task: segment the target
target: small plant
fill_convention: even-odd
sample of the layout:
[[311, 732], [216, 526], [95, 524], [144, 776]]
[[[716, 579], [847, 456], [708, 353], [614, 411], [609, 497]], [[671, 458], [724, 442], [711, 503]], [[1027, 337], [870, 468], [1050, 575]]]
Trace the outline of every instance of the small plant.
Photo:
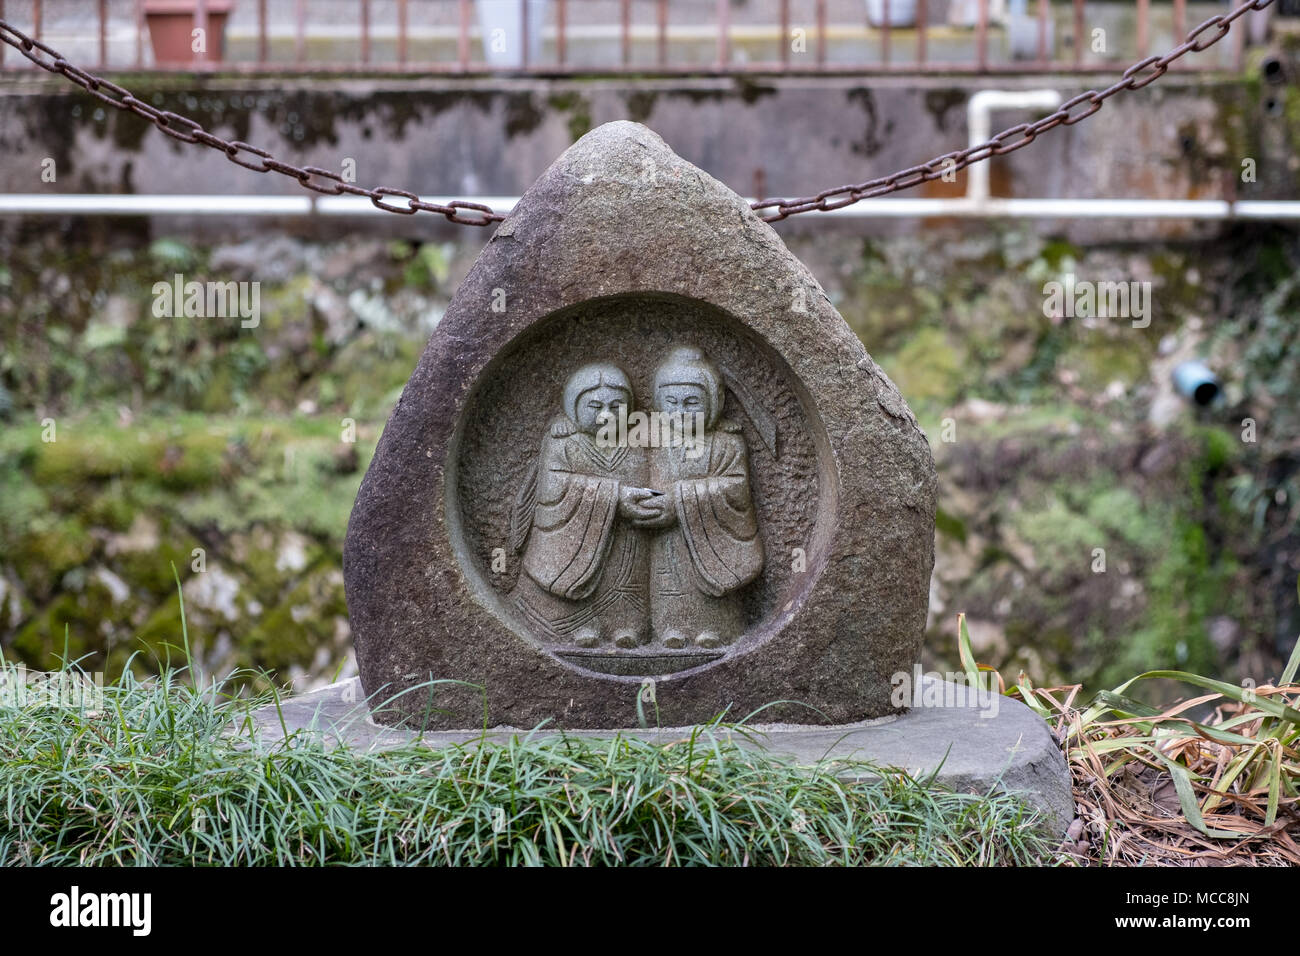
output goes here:
[[[1112, 863], [1185, 862], [1202, 855], [1242, 861], [1300, 864], [1300, 709], [1300, 686], [1294, 682], [1300, 663], [1299, 640], [1277, 684], [1243, 687], [1184, 671], [1158, 670], [1141, 673], [1111, 690], [1098, 692], [1087, 707], [1076, 706], [1082, 687], [1038, 688], [1022, 673], [1009, 688], [1000, 674], [975, 662], [964, 615], [959, 615], [958, 644], [963, 667], [971, 677], [982, 671], [993, 673], [1004, 693], [1021, 700], [1053, 725], [1071, 767], [1082, 825], [1090, 829], [1101, 860]], [[1159, 710], [1129, 696], [1131, 687], [1152, 680], [1171, 680], [1212, 691]]]

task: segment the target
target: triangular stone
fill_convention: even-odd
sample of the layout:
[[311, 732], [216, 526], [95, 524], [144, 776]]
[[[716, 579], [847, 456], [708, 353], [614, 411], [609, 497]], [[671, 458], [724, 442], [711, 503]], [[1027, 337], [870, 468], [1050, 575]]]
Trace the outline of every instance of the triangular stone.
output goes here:
[[773, 701], [762, 721], [840, 723], [892, 713], [891, 677], [910, 673], [920, 654], [933, 560], [936, 478], [928, 444], [899, 392], [868, 355], [809, 272], [737, 194], [674, 154], [655, 132], [618, 121], [587, 133], [547, 170], [500, 225], [453, 298], [388, 421], [351, 515], [344, 556], [346, 590], [363, 687], [384, 723], [406, 718], [432, 728], [494, 726], [631, 727], [643, 719], [666, 727], [745, 716]]

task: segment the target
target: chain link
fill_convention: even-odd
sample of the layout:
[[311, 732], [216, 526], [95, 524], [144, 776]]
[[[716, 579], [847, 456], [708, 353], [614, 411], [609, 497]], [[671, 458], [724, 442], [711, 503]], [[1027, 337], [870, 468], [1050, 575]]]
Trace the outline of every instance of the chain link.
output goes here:
[[[1004, 155], [1029, 145], [1040, 135], [1062, 125], [1071, 126], [1096, 113], [1110, 97], [1122, 91], [1140, 89], [1166, 74], [1171, 64], [1189, 52], [1203, 52], [1227, 35], [1235, 21], [1249, 12], [1266, 8], [1275, 0], [1247, 0], [1227, 14], [1212, 16], [1189, 32], [1181, 43], [1163, 55], [1149, 56], [1131, 65], [1117, 82], [1102, 91], [1089, 90], [1063, 103], [1056, 111], [1033, 123], [1021, 123], [999, 132], [983, 143], [941, 155], [922, 164], [862, 183], [831, 188], [809, 197], [793, 199], [763, 199], [750, 204], [755, 211], [776, 210], [760, 218], [770, 223], [808, 212], [833, 210], [929, 182], [996, 155]], [[43, 70], [61, 75], [111, 107], [132, 113], [154, 124], [163, 133], [184, 143], [198, 143], [219, 150], [233, 163], [259, 173], [276, 172], [296, 180], [304, 188], [333, 197], [344, 194], [368, 197], [378, 209], [401, 215], [432, 211], [457, 224], [483, 226], [505, 219], [486, 205], [457, 199], [445, 205], [422, 201], [416, 193], [389, 187], [365, 188], [346, 182], [340, 174], [315, 166], [298, 167], [275, 159], [270, 152], [240, 141], [228, 141], [211, 133], [193, 119], [145, 104], [124, 88], [72, 65], [52, 47], [27, 36], [0, 18], [0, 38]], [[405, 204], [385, 201], [389, 196], [404, 199]], [[256, 157], [259, 162], [246, 161], [240, 154]]]
[[[141, 101], [124, 88], [75, 66], [49, 46], [24, 34], [5, 21], [0, 19], [0, 38], [36, 65], [51, 73], [60, 74], [109, 106], [134, 114], [152, 123], [163, 133], [182, 142], [202, 144], [222, 152], [230, 162], [260, 173], [276, 172], [296, 180], [302, 187], [327, 195], [349, 194], [367, 197], [377, 208], [406, 215], [421, 211], [436, 213], [457, 224], [484, 226], [505, 218], [486, 205], [456, 200], [446, 205], [425, 202], [413, 193], [386, 187], [368, 189], [345, 182], [339, 173], [313, 166], [301, 167], [275, 159], [270, 152], [240, 141], [228, 141], [208, 131], [197, 121], [173, 112], [160, 110]], [[402, 196], [408, 201], [405, 205], [389, 205], [384, 202], [384, 196]], [[255, 157], [257, 162], [250, 161], [244, 157]]]
[[[1204, 51], [1228, 34], [1233, 23], [1248, 12], [1267, 8], [1274, 0], [1248, 0], [1227, 14], [1212, 16], [1189, 32], [1183, 42], [1163, 55], [1149, 56], [1126, 69], [1119, 81], [1102, 91], [1089, 90], [1065, 102], [1056, 111], [1034, 123], [1022, 123], [1002, 131], [983, 143], [937, 157], [924, 164], [861, 183], [829, 189], [812, 196], [794, 199], [767, 199], [751, 203], [755, 211], [774, 210], [761, 217], [769, 223], [808, 212], [833, 210], [870, 198], [900, 191], [960, 170], [995, 155], [1003, 155], [1028, 145], [1040, 135], [1060, 125], [1071, 126], [1096, 113], [1109, 98], [1122, 91], [1140, 89], [1165, 74], [1172, 63], [1188, 53]], [[1021, 137], [1011, 143], [1005, 142], [1015, 136]], [[1202, 40], [1202, 34], [1215, 30]]]

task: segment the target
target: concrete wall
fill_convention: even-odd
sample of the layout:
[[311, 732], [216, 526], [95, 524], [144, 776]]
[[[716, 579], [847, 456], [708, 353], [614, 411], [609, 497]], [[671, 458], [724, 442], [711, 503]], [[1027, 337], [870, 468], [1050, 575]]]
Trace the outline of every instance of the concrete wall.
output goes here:
[[[682, 155], [744, 194], [800, 195], [905, 168], [967, 143], [965, 101], [982, 88], [1054, 88], [1067, 98], [1088, 87], [1080, 77], [679, 79], [515, 80], [286, 79], [273, 89], [263, 80], [140, 77], [127, 83], [149, 103], [195, 117], [216, 134], [257, 144], [288, 161], [338, 169], [345, 158], [355, 159], [359, 184], [401, 187], [426, 194], [509, 195], [522, 192], [575, 137], [602, 122], [630, 117], [654, 128]], [[1300, 93], [1255, 81], [1172, 74], [1145, 89], [1119, 94], [1094, 116], [1072, 127], [1060, 127], [1027, 148], [991, 161], [992, 194], [1019, 197], [1212, 198], [1222, 196], [1224, 175], [1239, 172], [1243, 157], [1256, 159], [1257, 183], [1236, 183], [1239, 198], [1299, 198]], [[12, 81], [0, 96], [0, 192], [294, 194], [299, 187], [282, 177], [243, 170], [207, 148], [175, 142], [136, 117], [105, 107], [64, 81], [51, 77]], [[1174, 223], [1057, 223], [1039, 228], [1097, 237], [1189, 234], [1217, 228]], [[439, 228], [421, 215], [418, 223], [354, 220], [312, 229], [374, 229], [420, 235]], [[835, 225], [858, 233], [909, 230], [934, 223], [871, 221]], [[960, 195], [966, 187], [960, 174], [956, 183], [933, 182], [906, 195]], [[200, 232], [266, 228], [265, 220], [199, 224]], [[814, 214], [783, 225], [783, 231], [827, 227]], [[1001, 111], [993, 116], [994, 130], [1035, 117]], [[42, 161], [57, 162], [57, 182], [41, 182]], [[159, 228], [190, 228], [173, 221]]]

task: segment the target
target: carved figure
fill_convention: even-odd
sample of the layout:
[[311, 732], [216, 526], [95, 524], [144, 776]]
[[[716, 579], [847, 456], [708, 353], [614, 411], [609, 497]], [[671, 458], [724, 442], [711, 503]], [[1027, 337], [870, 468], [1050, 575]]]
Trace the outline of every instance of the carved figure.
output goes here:
[[725, 394], [723, 376], [700, 350], [687, 345], [673, 348], [654, 373], [654, 410], [675, 420], [697, 415], [703, 427], [671, 429], [674, 436], [691, 436], [650, 451], [650, 484], [665, 494], [653, 502], [661, 514], [643, 525], [657, 530], [651, 548], [650, 604], [653, 634], [667, 648], [679, 648], [691, 643], [708, 649], [732, 643], [744, 628], [738, 590], [759, 576], [765, 560], [750, 488], [747, 449], [739, 424], [722, 417]]
[[517, 606], [535, 625], [558, 640], [592, 648], [610, 642], [624, 649], [648, 642], [648, 533], [635, 522], [656, 517], [659, 512], [642, 504], [656, 495], [645, 487], [649, 467], [644, 448], [602, 445], [594, 439], [600, 426], [634, 401], [629, 377], [612, 363], [593, 363], [573, 372], [563, 390], [563, 413], [555, 418], [515, 502], [511, 531], [513, 549], [523, 548], [522, 571], [512, 596]]

